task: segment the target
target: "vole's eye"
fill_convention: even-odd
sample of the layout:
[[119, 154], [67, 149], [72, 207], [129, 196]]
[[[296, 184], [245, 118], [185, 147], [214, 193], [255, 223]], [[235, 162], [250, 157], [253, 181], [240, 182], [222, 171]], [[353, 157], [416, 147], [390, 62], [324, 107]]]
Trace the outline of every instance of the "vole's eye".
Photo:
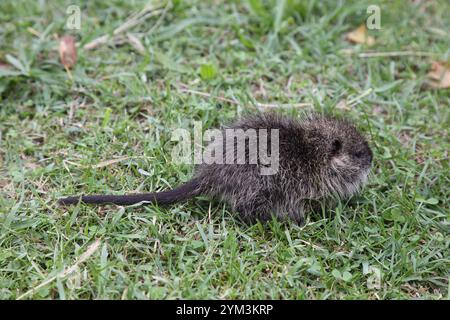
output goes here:
[[336, 154], [341, 150], [342, 146], [341, 142], [337, 139], [333, 140], [331, 148], [331, 152], [334, 154]]

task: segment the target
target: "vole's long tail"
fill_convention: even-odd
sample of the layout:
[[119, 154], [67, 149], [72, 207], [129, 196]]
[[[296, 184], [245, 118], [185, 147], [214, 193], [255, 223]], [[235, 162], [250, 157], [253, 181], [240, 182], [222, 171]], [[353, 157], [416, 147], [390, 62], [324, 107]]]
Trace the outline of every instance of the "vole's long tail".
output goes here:
[[161, 204], [162, 205], [175, 203], [186, 200], [201, 194], [200, 193], [198, 182], [194, 179], [171, 190], [161, 192], [140, 194], [122, 195], [102, 195], [80, 196], [75, 196], [64, 198], [58, 200], [59, 204], [68, 205], [77, 203], [80, 201], [89, 204], [107, 204], [130, 205], [145, 201], [145, 202]]

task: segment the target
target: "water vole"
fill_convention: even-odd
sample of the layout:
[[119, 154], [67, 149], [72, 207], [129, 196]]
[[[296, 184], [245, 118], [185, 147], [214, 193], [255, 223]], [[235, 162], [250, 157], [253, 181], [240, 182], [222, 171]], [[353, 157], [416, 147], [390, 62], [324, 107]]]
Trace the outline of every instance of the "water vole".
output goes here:
[[[261, 170], [266, 166], [260, 154], [253, 152], [261, 149], [251, 147], [251, 140], [248, 135], [245, 140], [245, 163], [238, 162], [239, 152], [231, 151], [234, 162], [203, 164], [197, 165], [193, 179], [172, 190], [156, 193], [125, 195], [101, 195], [68, 197], [58, 201], [62, 204], [73, 204], [81, 201], [85, 203], [96, 204], [112, 203], [122, 205], [129, 205], [141, 202], [155, 202], [159, 204], [170, 204], [201, 195], [212, 197], [229, 203], [233, 211], [238, 212], [244, 220], [251, 222], [258, 220], [267, 221], [274, 215], [281, 220], [289, 218], [298, 223], [303, 223], [307, 211], [311, 209], [311, 201], [327, 202], [336, 198], [345, 199], [353, 195], [365, 184], [372, 163], [372, 153], [366, 140], [349, 121], [318, 115], [306, 115], [297, 120], [274, 113], [264, 113], [245, 117], [233, 123], [228, 129], [235, 130], [276, 131], [276, 139], [268, 134], [267, 144], [271, 153], [278, 151], [276, 172], [262, 175]], [[214, 140], [209, 146], [221, 147], [224, 157], [231, 155], [224, 141]], [[261, 136], [257, 135], [257, 145], [263, 145]], [[237, 138], [233, 143], [236, 148]], [[221, 129], [224, 134], [226, 129]]]

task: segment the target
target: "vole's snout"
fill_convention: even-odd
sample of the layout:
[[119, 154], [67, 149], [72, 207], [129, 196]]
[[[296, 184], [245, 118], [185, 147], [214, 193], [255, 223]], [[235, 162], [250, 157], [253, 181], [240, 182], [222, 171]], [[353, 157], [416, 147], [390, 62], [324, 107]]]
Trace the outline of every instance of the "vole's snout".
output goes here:
[[365, 149], [362, 154], [363, 163], [364, 163], [366, 167], [370, 167], [372, 163], [373, 157], [372, 151], [371, 151], [370, 147], [366, 145], [364, 149]]
[[352, 153], [354, 159], [364, 167], [370, 167], [372, 162], [373, 155], [371, 150], [367, 143], [364, 143], [364, 144], [357, 147], [355, 149]]
[[368, 165], [371, 165], [373, 160], [373, 154], [371, 149], [369, 148], [371, 147], [367, 147], [368, 151], [367, 159]]

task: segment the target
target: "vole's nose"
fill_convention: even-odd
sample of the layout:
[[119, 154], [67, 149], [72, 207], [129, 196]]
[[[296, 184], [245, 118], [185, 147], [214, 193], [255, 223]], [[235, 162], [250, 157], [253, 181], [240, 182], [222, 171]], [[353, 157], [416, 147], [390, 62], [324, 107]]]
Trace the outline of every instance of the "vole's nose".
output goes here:
[[373, 158], [373, 154], [370, 148], [371, 147], [367, 147], [367, 154], [366, 158], [369, 165], [372, 163]]
[[366, 145], [362, 146], [360, 146], [360, 147], [356, 153], [353, 154], [364, 164], [369, 165], [373, 162], [372, 161], [373, 155], [371, 149]]

